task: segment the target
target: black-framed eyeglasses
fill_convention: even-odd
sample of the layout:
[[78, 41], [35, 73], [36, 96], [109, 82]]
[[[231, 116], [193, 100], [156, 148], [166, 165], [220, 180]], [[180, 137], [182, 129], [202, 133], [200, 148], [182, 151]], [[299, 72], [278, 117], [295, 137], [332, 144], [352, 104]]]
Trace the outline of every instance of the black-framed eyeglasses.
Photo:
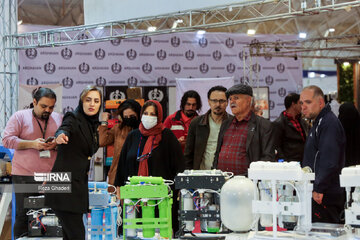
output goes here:
[[212, 103], [217, 104], [217, 103], [222, 104], [227, 103], [227, 100], [221, 99], [209, 99]]

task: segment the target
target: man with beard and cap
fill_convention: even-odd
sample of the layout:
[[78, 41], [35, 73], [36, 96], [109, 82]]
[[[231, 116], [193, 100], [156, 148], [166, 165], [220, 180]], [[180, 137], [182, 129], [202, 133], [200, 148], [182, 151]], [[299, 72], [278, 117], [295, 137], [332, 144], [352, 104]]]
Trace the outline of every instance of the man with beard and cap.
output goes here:
[[[33, 192], [26, 192], [26, 188], [23, 184], [40, 183], [35, 181], [33, 173], [49, 173], [53, 166], [57, 154], [55, 150], [56, 144], [52, 138], [62, 121], [62, 115], [53, 112], [56, 101], [56, 95], [50, 88], [38, 88], [33, 93], [33, 109], [27, 109], [18, 111], [11, 116], [4, 131], [2, 142], [5, 148], [15, 149], [14, 156], [12, 160], [12, 180], [14, 185], [16, 202], [16, 216], [14, 228], [14, 236], [17, 238], [27, 233], [28, 229], [28, 218], [24, 209], [24, 198], [30, 196], [37, 195]], [[20, 189], [21, 184], [25, 189]]]
[[190, 123], [196, 116], [198, 116], [197, 112], [201, 109], [202, 105], [200, 96], [197, 92], [193, 90], [188, 90], [190, 91], [185, 92], [181, 100], [180, 110], [171, 115], [166, 118], [164, 122], [164, 126], [169, 129], [174, 133], [181, 145], [183, 152], [184, 150], [187, 136]]
[[253, 90], [249, 85], [239, 84], [230, 88], [226, 91], [226, 95], [229, 100], [230, 105], [233, 115], [224, 121], [221, 126], [218, 139], [213, 168], [232, 172], [236, 175], [247, 175], [247, 171], [250, 163], [254, 161], [273, 161], [275, 157], [273, 145], [272, 132], [272, 126], [270, 121], [254, 114], [252, 110], [253, 94]]
[[189, 169], [202, 170], [211, 169], [213, 162], [217, 144], [218, 136], [221, 124], [224, 120], [228, 118], [229, 114], [227, 114], [226, 109], [228, 102], [226, 95], [226, 88], [222, 86], [214, 86], [207, 93], [210, 110], [206, 113], [198, 117], [191, 121], [186, 142], [184, 154], [186, 168]]

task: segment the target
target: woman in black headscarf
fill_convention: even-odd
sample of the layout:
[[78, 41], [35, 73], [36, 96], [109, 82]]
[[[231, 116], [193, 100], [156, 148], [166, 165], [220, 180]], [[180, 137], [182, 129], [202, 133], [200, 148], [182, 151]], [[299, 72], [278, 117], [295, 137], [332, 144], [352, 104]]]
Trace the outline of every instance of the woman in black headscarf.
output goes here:
[[63, 119], [62, 125], [58, 129], [55, 134], [55, 140], [58, 145], [57, 156], [53, 167], [52, 172], [71, 172], [71, 193], [50, 193], [46, 194], [46, 206], [50, 206], [59, 219], [62, 226], [63, 234], [63, 239], [85, 239], [85, 230], [83, 222], [83, 214], [88, 212], [89, 207], [88, 184], [88, 173], [90, 165], [90, 159], [98, 149], [99, 145], [98, 137], [99, 113], [101, 105], [102, 97], [100, 90], [93, 86], [88, 86], [81, 92], [79, 104], [75, 111], [66, 113]]
[[358, 142], [360, 138], [360, 115], [358, 111], [355, 107], [353, 103], [348, 102], [341, 105], [339, 109], [339, 119], [342, 124], [345, 131], [346, 137], [346, 148], [345, 167], [356, 165], [360, 163], [360, 148]]
[[121, 103], [118, 108], [118, 113], [120, 117], [120, 122], [108, 130], [107, 123], [110, 113], [104, 111], [101, 115], [101, 126], [99, 126], [99, 139], [100, 147], [114, 144], [114, 149], [113, 160], [110, 168], [108, 174], [108, 183], [114, 186], [114, 182], [121, 150], [126, 138], [131, 130], [139, 128], [140, 120], [140, 116], [141, 106], [136, 100], [129, 99]]

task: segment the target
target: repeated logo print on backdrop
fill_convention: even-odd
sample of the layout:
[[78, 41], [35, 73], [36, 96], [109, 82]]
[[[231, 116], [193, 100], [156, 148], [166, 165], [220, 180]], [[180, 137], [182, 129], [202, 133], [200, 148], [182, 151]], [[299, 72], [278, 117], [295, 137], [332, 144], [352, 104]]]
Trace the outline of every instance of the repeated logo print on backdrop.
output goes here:
[[194, 59], [195, 55], [194, 51], [190, 50], [189, 50], [185, 52], [185, 55], [186, 59], [190, 61]]
[[245, 84], [249, 83], [249, 78], [246, 76], [241, 76], [240, 78], [240, 82], [241, 84]]
[[73, 85], [74, 83], [73, 79], [69, 77], [66, 77], [62, 79], [63, 88], [64, 86], [66, 89], [70, 89]]
[[138, 81], [137, 78], [136, 78], [132, 76], [129, 78], [128, 79], [128, 85], [129, 87], [133, 87], [137, 86]]
[[106, 50], [104, 50], [100, 48], [95, 50], [95, 55], [96, 59], [100, 60], [104, 59], [106, 54], [105, 51]]
[[228, 48], [232, 48], [234, 45], [234, 40], [231, 38], [227, 38], [225, 42], [225, 44]]
[[35, 59], [37, 56], [37, 50], [34, 48], [28, 48], [30, 49], [26, 49], [25, 52], [26, 56], [30, 59]]
[[141, 41], [143, 45], [143, 46], [147, 47], [151, 45], [152, 39], [151, 41], [151, 37], [147, 36], [143, 36], [141, 40]]
[[110, 98], [110, 100], [123, 99], [127, 98], [126, 97], [125, 93], [119, 90], [114, 90], [116, 91], [111, 92], [109, 96]]
[[67, 48], [62, 49], [61, 52], [61, 56], [66, 60], [67, 60], [71, 59], [72, 55], [72, 50], [66, 47]]
[[208, 40], [204, 37], [203, 37], [198, 40], [199, 46], [203, 48], [207, 47], [208, 43]]
[[283, 73], [285, 70], [285, 65], [281, 63], [277, 65], [277, 70], [279, 73]]
[[165, 50], [161, 49], [162, 50], [157, 51], [157, 57], [159, 60], [163, 60], [167, 58], [166, 57], [167, 55]]
[[241, 60], [247, 60], [248, 56], [248, 52], [244, 51], [240, 51], [239, 54], [240, 61]]
[[49, 74], [53, 74], [55, 72], [56, 68], [55, 64], [50, 62], [49, 62], [45, 64], [44, 67], [44, 71]]
[[181, 72], [181, 65], [177, 63], [176, 63], [172, 65], [171, 68], [173, 72], [173, 73], [177, 74]]
[[163, 100], [164, 96], [164, 95], [163, 91], [160, 90], [156, 88], [155, 88], [151, 90], [150, 90], [148, 94], [149, 101], [150, 100], [155, 100], [159, 102], [161, 102]]
[[[84, 33], [82, 33], [77, 36], [77, 40], [84, 40], [90, 38]], [[86, 42], [82, 42], [84, 43], [80, 43], [83, 45], [88, 44]]]
[[286, 95], [286, 89], [285, 88], [282, 88], [278, 89], [278, 95], [281, 97], [285, 97]]
[[208, 72], [209, 70], [209, 65], [205, 64], [207, 63], [202, 63], [199, 67], [200, 72], [204, 74]]
[[88, 64], [84, 62], [80, 64], [79, 67], [79, 71], [83, 74], [87, 74], [89, 72], [90, 68], [89, 64]]
[[178, 47], [180, 44], [180, 38], [176, 36], [173, 36], [170, 41], [172, 46], [174, 47]]
[[269, 75], [265, 77], [265, 81], [267, 85], [272, 85], [274, 81], [274, 78], [271, 76]]
[[234, 73], [236, 69], [236, 67], [233, 63], [229, 63], [226, 67], [228, 73]]
[[161, 86], [166, 86], [167, 84], [167, 78], [163, 76], [162, 76], [158, 78], [157, 81], [158, 85]]
[[118, 63], [114, 63], [113, 65], [112, 63], [111, 69], [114, 74], [117, 74], [121, 72], [122, 68], [122, 66]]
[[126, 54], [127, 58], [130, 60], [132, 60], [136, 59], [137, 55], [137, 52], [133, 49], [131, 49], [127, 51]]
[[106, 79], [101, 76], [97, 78], [96, 81], [96, 85], [100, 87], [107, 85], [106, 84]]
[[269, 100], [269, 109], [272, 110], [273, 110], [275, 106], [275, 102], [271, 100]]
[[219, 50], [215, 50], [217, 51], [214, 51], [212, 55], [214, 60], [216, 61], [220, 61], [222, 56], [221, 52]]
[[33, 77], [30, 78], [26, 80], [26, 84], [29, 85], [33, 86], [38, 85], [38, 79], [37, 79]]
[[261, 65], [257, 63], [252, 65], [252, 69], [255, 73], [259, 73], [261, 70]]
[[270, 61], [272, 59], [272, 55], [270, 54], [266, 54], [264, 57], [264, 58], [266, 61]]
[[152, 71], [152, 65], [148, 63], [146, 63], [142, 65], [142, 71], [146, 74], [150, 74]]
[[121, 41], [121, 38], [117, 38], [113, 39], [110, 41], [113, 46], [117, 46], [120, 45]]
[[74, 111], [74, 109], [72, 107], [68, 106], [64, 108], [63, 109], [63, 114], [65, 114], [65, 113]]

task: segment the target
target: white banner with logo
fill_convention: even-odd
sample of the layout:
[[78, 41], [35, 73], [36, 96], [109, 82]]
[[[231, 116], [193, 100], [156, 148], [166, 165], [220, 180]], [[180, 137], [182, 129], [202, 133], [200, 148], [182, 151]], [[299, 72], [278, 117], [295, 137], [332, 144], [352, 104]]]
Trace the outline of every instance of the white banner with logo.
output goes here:
[[[256, 77], [253, 71], [257, 72], [259, 86], [269, 86], [270, 100], [269, 104], [271, 119], [275, 119], [284, 108], [283, 99], [290, 92], [298, 92], [302, 87], [302, 61], [289, 58], [283, 58], [259, 57], [250, 59], [246, 45], [251, 42], [258, 41], [294, 40], [297, 36], [281, 35], [260, 35], [252, 37], [242, 34], [216, 33], [207, 33], [200, 35], [195, 32], [189, 33], [177, 33], [129, 39], [117, 39], [105, 42], [83, 44], [52, 48], [44, 48], [21, 50], [19, 61], [20, 67], [19, 75], [20, 83], [30, 85], [63, 84], [63, 111], [74, 108], [78, 102], [78, 97], [82, 89], [87, 85], [91, 84], [102, 86], [175, 86], [175, 78], [213, 78], [234, 77], [234, 83], [245, 82]], [[80, 38], [88, 38], [83, 33]], [[223, 84], [220, 80], [216, 85]]]
[[[176, 79], [176, 103], [177, 109], [180, 109], [181, 99], [184, 93], [189, 90], [194, 90], [198, 92], [201, 98], [202, 103], [202, 107], [199, 113], [200, 115], [206, 113], [209, 109], [208, 99], [207, 94], [209, 89], [214, 86], [221, 85], [227, 88], [227, 89], [234, 85], [234, 77], [226, 77], [222, 78], [182, 78]], [[231, 113], [230, 107], [227, 107], [227, 112]]]

